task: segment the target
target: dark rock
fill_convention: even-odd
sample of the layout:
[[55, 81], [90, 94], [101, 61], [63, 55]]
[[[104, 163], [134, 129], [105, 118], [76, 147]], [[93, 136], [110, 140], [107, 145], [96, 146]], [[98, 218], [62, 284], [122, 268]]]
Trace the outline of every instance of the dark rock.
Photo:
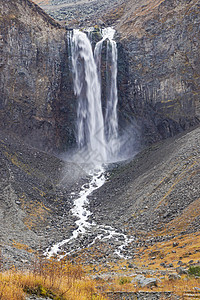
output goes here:
[[[155, 6], [153, 0], [150, 0], [144, 9], [139, 5], [137, 1], [127, 1], [125, 7], [124, 12], [116, 26], [128, 60], [128, 65], [129, 79], [127, 83], [128, 96], [126, 103], [120, 102], [121, 111], [126, 105], [126, 112], [128, 116], [133, 115], [141, 127], [143, 137], [145, 137], [145, 142], [153, 142], [158, 139], [170, 137], [199, 123], [199, 97], [197, 89], [200, 83], [200, 78], [195, 76], [200, 67], [200, 60], [198, 48], [199, 36], [199, 2], [194, 3], [181, 0], [163, 1]], [[169, 14], [169, 7], [179, 7], [179, 10], [172, 9]], [[183, 115], [183, 111], [182, 107], [184, 107], [185, 115]], [[169, 216], [170, 212], [165, 215]]]
[[12, 0], [8, 1], [0, 0], [1, 9], [0, 28], [0, 33], [2, 36], [3, 44], [0, 50], [1, 58], [6, 62], [1, 67], [0, 94], [0, 127], [14, 132], [30, 144], [44, 150], [63, 150], [70, 147], [75, 142], [74, 133], [74, 117], [76, 114], [76, 106], [73, 92], [72, 77], [69, 70], [68, 51], [66, 31], [32, 2], [28, 0]]

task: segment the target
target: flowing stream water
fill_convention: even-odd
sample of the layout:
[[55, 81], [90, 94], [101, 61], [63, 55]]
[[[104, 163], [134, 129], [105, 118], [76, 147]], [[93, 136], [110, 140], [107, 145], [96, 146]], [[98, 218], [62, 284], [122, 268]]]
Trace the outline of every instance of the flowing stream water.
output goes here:
[[[117, 84], [117, 45], [114, 39], [115, 30], [111, 28], [105, 28], [102, 32], [102, 38], [96, 45], [93, 53], [92, 45], [86, 33], [76, 30], [68, 36], [68, 44], [71, 45], [71, 55], [74, 84], [74, 92], [77, 97], [78, 104], [77, 111], [77, 140], [78, 150], [74, 159], [83, 165], [85, 163], [88, 167], [91, 179], [88, 185], [83, 185], [79, 194], [74, 201], [74, 206], [71, 211], [77, 219], [76, 223], [77, 229], [73, 231], [71, 237], [56, 244], [45, 252], [49, 257], [62, 251], [62, 247], [67, 245], [68, 250], [65, 254], [69, 254], [81, 248], [81, 243], [76, 242], [83, 240], [85, 234], [89, 238], [86, 247], [93, 245], [97, 239], [103, 241], [114, 240], [116, 243], [115, 253], [120, 257], [124, 256], [123, 252], [126, 247], [133, 239], [128, 237], [118, 230], [115, 229], [110, 226], [100, 225], [87, 221], [91, 213], [86, 206], [89, 202], [88, 198], [95, 190], [99, 188], [105, 183], [104, 166], [110, 161], [117, 160], [117, 156], [119, 148], [117, 105], [118, 101]], [[102, 85], [101, 80], [102, 50], [104, 43], [106, 43], [106, 105], [105, 112], [103, 115], [101, 93]]]

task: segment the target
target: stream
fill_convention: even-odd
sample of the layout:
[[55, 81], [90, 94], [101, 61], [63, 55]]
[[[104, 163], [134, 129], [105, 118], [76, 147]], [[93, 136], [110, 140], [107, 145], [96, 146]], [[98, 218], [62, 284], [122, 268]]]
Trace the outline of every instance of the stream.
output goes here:
[[[101, 167], [97, 170], [93, 171], [89, 173], [91, 179], [89, 183], [83, 185], [79, 194], [77, 198], [75, 198], [73, 207], [71, 210], [73, 216], [77, 218], [76, 222], [76, 229], [72, 233], [71, 237], [57, 243], [50, 248], [46, 249], [45, 255], [49, 258], [60, 253], [66, 252], [60, 255], [60, 258], [78, 251], [84, 248], [88, 248], [95, 244], [96, 241], [99, 240], [103, 242], [111, 242], [116, 244], [115, 250], [114, 254], [121, 258], [129, 258], [123, 253], [127, 252], [125, 250], [126, 246], [134, 240], [134, 238], [130, 238], [118, 230], [110, 226], [102, 224], [97, 224], [94, 222], [90, 223], [87, 218], [92, 214], [88, 209], [89, 200], [87, 196], [90, 196], [90, 202], [92, 198], [91, 196], [93, 192], [103, 186], [106, 181], [105, 176], [105, 171], [103, 167]], [[74, 196], [74, 193], [71, 194]]]

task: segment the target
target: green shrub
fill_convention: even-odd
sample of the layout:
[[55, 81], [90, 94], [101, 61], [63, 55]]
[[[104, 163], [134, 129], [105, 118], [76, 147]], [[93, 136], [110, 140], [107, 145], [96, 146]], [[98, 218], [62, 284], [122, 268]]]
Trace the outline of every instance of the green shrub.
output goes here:
[[121, 277], [119, 280], [119, 284], [122, 285], [128, 283], [132, 282], [131, 281], [129, 278], [125, 277]]
[[200, 277], [200, 266], [190, 266], [188, 272], [189, 275], [197, 276]]

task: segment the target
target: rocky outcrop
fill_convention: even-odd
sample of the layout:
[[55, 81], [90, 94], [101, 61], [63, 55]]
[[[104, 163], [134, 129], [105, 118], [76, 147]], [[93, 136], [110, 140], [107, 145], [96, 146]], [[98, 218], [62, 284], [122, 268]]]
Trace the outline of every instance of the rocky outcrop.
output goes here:
[[[200, 114], [200, 102], [199, 91], [200, 83], [199, 30], [200, 16], [199, 11], [200, 1], [196, 1], [192, 0], [188, 1], [161, 0], [153, 1], [141, 1], [129, 0], [123, 10], [123, 15], [115, 24], [120, 36], [119, 38], [128, 59], [128, 69], [129, 74], [126, 83], [126, 92], [128, 89], [128, 97], [120, 102], [121, 111], [136, 118], [142, 129], [142, 135], [147, 142], [153, 142], [161, 138], [166, 138], [190, 127], [199, 122]], [[106, 17], [109, 23], [109, 14]]]
[[73, 100], [72, 81], [69, 72], [68, 65], [67, 44], [66, 31], [57, 23], [42, 11], [39, 7], [29, 0], [15, 0], [7, 1], [1, 0], [0, 31], [0, 51], [1, 55], [0, 70], [0, 126], [7, 129], [15, 132], [33, 145], [45, 149], [63, 149], [70, 145], [74, 137], [73, 129], [74, 123], [75, 103]]

